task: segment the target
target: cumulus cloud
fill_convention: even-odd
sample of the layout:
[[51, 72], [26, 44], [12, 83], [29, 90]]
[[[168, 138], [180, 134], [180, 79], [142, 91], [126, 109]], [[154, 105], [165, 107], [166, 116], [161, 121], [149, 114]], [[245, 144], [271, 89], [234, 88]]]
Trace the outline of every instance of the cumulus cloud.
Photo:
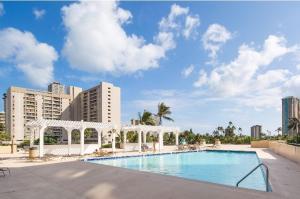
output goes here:
[[163, 31], [174, 31], [176, 32], [176, 36], [180, 36], [182, 35], [185, 39], [189, 39], [191, 36], [196, 34], [197, 32], [197, 28], [200, 24], [200, 20], [198, 15], [191, 15], [188, 7], [182, 7], [176, 4], [172, 4], [170, 12], [167, 17], [162, 18], [162, 19], [159, 23], [160, 30]]
[[141, 37], [134, 34], [128, 35], [122, 27], [132, 19], [132, 14], [127, 10], [120, 8], [117, 2], [113, 1], [97, 2], [83, 1], [81, 2], [73, 3], [62, 8], [63, 18], [63, 22], [67, 30], [67, 34], [63, 50], [63, 54], [67, 59], [73, 68], [85, 71], [92, 72], [132, 73], [141, 70], [145, 70], [158, 67], [160, 59], [165, 57], [167, 51], [175, 47], [175, 43], [171, 32], [161, 31], [155, 37], [153, 43], [148, 43]]
[[185, 28], [183, 30], [183, 35], [186, 39], [190, 38], [190, 37], [193, 33], [197, 33], [196, 30], [196, 29], [200, 24], [200, 20], [198, 16], [190, 16], [190, 15], [186, 17], [185, 24]]
[[200, 87], [204, 85], [207, 81], [207, 74], [204, 70], [200, 70], [199, 77], [197, 81], [195, 83], [194, 81], [194, 86], [196, 87]]
[[43, 18], [43, 17], [46, 13], [47, 12], [43, 9], [35, 9], [37, 8], [33, 9], [33, 13], [35, 17], [35, 19], [39, 19]]
[[268, 67], [275, 60], [289, 53], [297, 51], [298, 46], [287, 46], [286, 38], [273, 35], [271, 35], [265, 40], [261, 50], [257, 50], [245, 44], [240, 46], [237, 58], [227, 64], [222, 64], [213, 69], [210, 73], [203, 71], [200, 72], [199, 79], [194, 84], [194, 86], [199, 87], [206, 86], [215, 96], [230, 97], [234, 97], [244, 104], [250, 106], [256, 106], [256, 108], [278, 106], [278, 101], [285, 90], [282, 84], [292, 77], [292, 75], [287, 69], [274, 69], [265, 71], [261, 69]]
[[27, 77], [28, 81], [37, 86], [42, 87], [46, 86], [53, 78], [53, 63], [57, 60], [58, 56], [54, 48], [48, 44], [37, 41], [33, 34], [29, 32], [23, 32], [17, 29], [13, 28], [8, 28], [0, 30], [0, 61], [6, 62], [14, 65]]
[[182, 74], [184, 78], [186, 78], [191, 75], [194, 70], [194, 66], [192, 63], [191, 65], [183, 69]]
[[4, 7], [2, 3], [0, 1], [0, 16], [4, 15]]
[[232, 33], [226, 29], [227, 28], [219, 24], [211, 24], [203, 35], [202, 37], [202, 41], [204, 49], [208, 51], [209, 51], [209, 56], [212, 60], [212, 64], [215, 60], [218, 52], [225, 43], [232, 38]]
[[[125, 73], [132, 73], [159, 67], [159, 61], [166, 57], [166, 53], [170, 50], [176, 47], [176, 39], [179, 25], [177, 19], [182, 16], [186, 16], [189, 11], [189, 8], [183, 8], [175, 4], [171, 6], [171, 10], [167, 17], [163, 18], [160, 22], [158, 28], [158, 33], [153, 38], [153, 42], [148, 42], [141, 36], [133, 34], [127, 34], [123, 27], [127, 24], [131, 22], [133, 17], [130, 11], [124, 9], [119, 6], [118, 2], [114, 1], [103, 1], [99, 2], [81, 1], [62, 7], [63, 23], [67, 32], [64, 45], [62, 52], [72, 67], [83, 71], [92, 72]], [[192, 34], [193, 22], [188, 22], [189, 34]]]
[[163, 18], [160, 22], [159, 25], [161, 30], [166, 31], [172, 30], [175, 29], [179, 29], [180, 27], [180, 26], [176, 20], [178, 19], [178, 17], [186, 15], [189, 13], [189, 8], [185, 8], [178, 5], [177, 4], [173, 4], [171, 7], [171, 10], [168, 16]]

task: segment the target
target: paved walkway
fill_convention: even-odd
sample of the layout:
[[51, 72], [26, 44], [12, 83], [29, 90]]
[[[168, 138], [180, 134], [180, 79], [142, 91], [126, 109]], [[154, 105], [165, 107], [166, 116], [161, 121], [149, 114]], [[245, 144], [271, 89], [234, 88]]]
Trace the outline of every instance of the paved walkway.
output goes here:
[[[14, 199], [20, 198], [25, 199], [49, 199], [68, 198], [72, 199], [81, 198], [126, 199], [131, 199], [140, 198], [147, 199], [176, 198], [180, 199], [184, 198], [199, 199], [239, 198], [248, 199], [281, 198], [294, 199], [299, 198], [300, 192], [300, 165], [292, 162], [274, 154], [266, 149], [256, 149], [260, 157], [270, 168], [272, 186], [274, 191], [270, 193], [226, 186], [203, 182], [190, 180], [186, 180], [181, 178], [131, 170], [101, 165], [92, 164], [79, 161], [60, 162], [37, 163], [26, 163], [19, 159], [20, 163], [14, 162], [14, 166], [23, 166], [12, 168], [12, 175], [4, 178], [0, 178], [0, 198], [5, 199], [9, 198]], [[12, 165], [11, 161], [4, 162], [1, 166]], [[229, 149], [227, 145], [222, 149]], [[251, 150], [246, 148], [243, 150]]]

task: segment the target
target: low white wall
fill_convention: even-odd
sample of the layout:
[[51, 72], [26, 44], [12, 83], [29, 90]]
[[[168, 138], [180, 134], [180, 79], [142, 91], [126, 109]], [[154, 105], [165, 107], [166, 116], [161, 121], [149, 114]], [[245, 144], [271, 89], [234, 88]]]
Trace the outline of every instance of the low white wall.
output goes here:
[[[44, 145], [44, 152], [45, 154], [60, 155], [68, 155], [68, 145]], [[84, 147], [84, 153], [86, 154], [90, 154], [94, 152], [95, 152], [96, 149], [100, 149], [99, 148], [98, 144], [85, 144]], [[138, 143], [126, 143], [126, 147], [122, 150], [127, 152], [130, 151], [138, 151]], [[71, 147], [71, 151], [70, 149], [71, 154], [77, 155], [80, 154], [80, 144], [72, 144]], [[164, 146], [163, 149], [165, 151], [175, 151], [177, 148], [177, 146], [173, 145], [171, 146]], [[148, 146], [150, 150], [153, 150], [153, 143], [147, 143], [147, 147]], [[159, 143], [156, 143], [155, 147], [157, 152], [159, 149]], [[36, 147], [39, 147], [37, 144]]]
[[270, 149], [271, 149], [276, 153], [285, 157], [293, 161], [300, 163], [300, 147], [296, 146], [290, 145], [287, 144], [274, 141], [272, 142], [270, 142], [269, 145]]
[[[44, 152], [45, 154], [60, 155], [68, 155], [68, 145], [44, 145]], [[99, 148], [98, 144], [85, 144], [84, 147], [84, 152], [85, 154], [89, 154], [93, 153], [96, 149], [100, 149]], [[71, 154], [76, 154], [76, 155], [80, 154], [80, 144], [72, 144], [71, 147]]]
[[[137, 151], [139, 150], [138, 145], [138, 143], [126, 143], [124, 151]], [[163, 148], [164, 151], [175, 151], [177, 148], [177, 146], [175, 145], [168, 146], [164, 145]], [[150, 150], [153, 150], [153, 143], [147, 143], [147, 147], [148, 146]], [[156, 151], [160, 150], [159, 149], [159, 143], [156, 143], [155, 146]]]
[[[137, 151], [139, 150], [138, 146], [139, 147], [138, 143], [126, 143], [125, 146], [124, 151]], [[147, 143], [147, 146], [150, 148], [148, 149], [153, 149], [153, 143]], [[155, 146], [156, 148], [157, 151], [159, 149], [159, 145], [157, 142]]]

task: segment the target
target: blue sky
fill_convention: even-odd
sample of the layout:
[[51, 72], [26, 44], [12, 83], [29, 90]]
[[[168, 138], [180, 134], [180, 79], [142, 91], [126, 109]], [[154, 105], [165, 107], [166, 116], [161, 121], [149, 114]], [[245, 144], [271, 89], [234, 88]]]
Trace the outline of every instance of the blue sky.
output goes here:
[[[155, 112], [158, 102], [164, 102], [172, 107], [175, 123], [164, 123], [168, 125], [176, 125], [184, 129], [192, 128], [199, 133], [211, 132], [219, 125], [225, 126], [228, 121], [233, 121], [235, 125], [243, 128], [243, 134], [249, 134], [250, 125], [261, 124], [266, 129], [273, 131], [281, 124], [281, 97], [289, 95], [299, 96], [300, 80], [300, 21], [299, 2], [284, 3], [280, 2], [108, 2], [104, 3], [94, 2], [1, 2], [0, 10], [0, 92], [4, 93], [8, 87], [12, 85], [46, 90], [46, 85], [53, 80], [59, 81], [64, 84], [88, 88], [102, 81], [111, 82], [122, 88], [122, 122], [126, 123], [144, 109]], [[3, 101], [0, 104], [3, 111]]]

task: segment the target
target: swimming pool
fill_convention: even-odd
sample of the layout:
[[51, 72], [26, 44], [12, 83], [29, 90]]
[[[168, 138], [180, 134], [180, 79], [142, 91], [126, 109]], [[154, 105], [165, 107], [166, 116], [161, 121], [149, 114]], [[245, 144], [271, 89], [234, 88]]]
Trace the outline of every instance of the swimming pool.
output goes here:
[[[226, 185], [235, 186], [237, 182], [251, 170], [260, 163], [260, 161], [255, 152], [244, 152], [222, 151], [200, 151], [198, 152], [170, 153], [169, 154], [153, 155], [130, 157], [99, 159], [88, 159], [87, 161], [92, 163], [101, 164], [125, 168], [174, 176], [190, 179], [204, 181]], [[264, 172], [262, 169], [258, 169], [242, 182], [239, 187], [247, 188], [265, 191], [266, 187], [264, 177]]]

